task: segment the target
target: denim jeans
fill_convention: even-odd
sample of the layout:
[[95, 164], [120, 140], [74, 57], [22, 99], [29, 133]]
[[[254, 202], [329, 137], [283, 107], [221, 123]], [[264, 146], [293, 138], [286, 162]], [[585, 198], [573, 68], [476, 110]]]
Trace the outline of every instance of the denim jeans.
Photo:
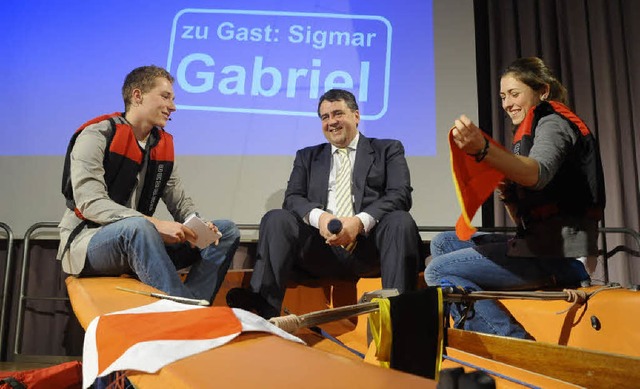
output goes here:
[[[470, 241], [460, 241], [453, 232], [444, 232], [435, 236], [431, 243], [432, 260], [425, 270], [425, 279], [428, 285], [435, 286], [447, 281], [455, 285], [475, 290], [528, 290], [549, 287], [576, 287], [589, 278], [583, 264], [576, 259], [564, 258], [543, 259], [533, 258], [516, 258], [507, 256], [507, 246], [508, 236], [501, 234], [476, 233]], [[472, 331], [519, 338], [528, 338], [529, 336], [522, 326], [511, 317], [501, 304], [493, 300], [481, 300], [474, 303], [475, 314], [465, 321], [464, 328]], [[461, 316], [461, 309], [455, 304], [451, 304], [451, 313], [457, 322]]]
[[[135, 274], [142, 282], [171, 295], [213, 301], [229, 267], [238, 244], [240, 235], [239, 230], [231, 220], [217, 220], [213, 221], [222, 234], [218, 245], [211, 245], [201, 250], [191, 247], [188, 243], [166, 246], [154, 225], [143, 217], [133, 217], [123, 219], [102, 227], [90, 240], [84, 268], [79, 276], [118, 276], [122, 274]], [[191, 266], [185, 282], [180, 279], [176, 269]]]

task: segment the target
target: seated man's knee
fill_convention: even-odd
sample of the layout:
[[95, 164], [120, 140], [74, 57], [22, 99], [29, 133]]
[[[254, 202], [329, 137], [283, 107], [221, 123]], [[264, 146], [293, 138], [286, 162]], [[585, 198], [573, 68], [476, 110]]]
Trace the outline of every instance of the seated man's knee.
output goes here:
[[157, 230], [152, 222], [143, 217], [130, 217], [114, 222], [119, 224], [119, 226], [122, 230], [123, 234], [130, 232], [142, 235], [152, 233], [157, 234]]
[[143, 242], [147, 244], [152, 244], [156, 243], [163, 246], [163, 243], [158, 232], [158, 231], [152, 222], [143, 217], [130, 217], [116, 221], [104, 227], [109, 229], [110, 233], [120, 241], [126, 243]]
[[261, 220], [260, 229], [267, 229], [278, 228], [290, 224], [295, 220], [295, 216], [290, 212], [286, 210], [282, 209], [274, 209], [269, 211], [263, 216]]
[[417, 226], [413, 218], [409, 212], [403, 211], [394, 211], [384, 216], [384, 223], [396, 230], [403, 232], [401, 233], [406, 233], [406, 231], [417, 231]]

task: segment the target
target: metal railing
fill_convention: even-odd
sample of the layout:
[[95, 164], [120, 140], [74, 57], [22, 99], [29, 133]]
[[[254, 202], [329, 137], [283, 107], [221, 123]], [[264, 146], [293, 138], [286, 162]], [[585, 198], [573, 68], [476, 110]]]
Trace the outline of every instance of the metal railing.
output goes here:
[[23, 257], [20, 280], [18, 305], [14, 343], [14, 361], [19, 362], [39, 362], [60, 363], [72, 360], [77, 360], [81, 357], [75, 357], [56, 355], [27, 355], [21, 353], [22, 344], [24, 319], [26, 307], [26, 301], [31, 300], [56, 301], [69, 301], [68, 297], [34, 296], [27, 295], [29, 267], [30, 265], [30, 256], [31, 240], [34, 236], [36, 231], [43, 229], [58, 229], [58, 222], [38, 222], [31, 226], [25, 233], [24, 240]]
[[[604, 258], [603, 263], [604, 283], [609, 284], [609, 270], [608, 261], [611, 257], [619, 252], [625, 252], [634, 257], [640, 257], [640, 233], [630, 228], [608, 227], [601, 227], [599, 230], [603, 237], [603, 242], [602, 247], [599, 251], [599, 254]], [[635, 250], [623, 245], [619, 245], [610, 250], [607, 250], [607, 245], [606, 234], [623, 234], [627, 235], [635, 240], [637, 249]]]
[[7, 224], [0, 222], [0, 226], [5, 232], [7, 239], [7, 252], [5, 264], [5, 272], [1, 303], [0, 324], [0, 355], [5, 355], [5, 331], [6, 333], [9, 312], [7, 312], [8, 308], [10, 280], [13, 266], [13, 250], [14, 236], [12, 230]]

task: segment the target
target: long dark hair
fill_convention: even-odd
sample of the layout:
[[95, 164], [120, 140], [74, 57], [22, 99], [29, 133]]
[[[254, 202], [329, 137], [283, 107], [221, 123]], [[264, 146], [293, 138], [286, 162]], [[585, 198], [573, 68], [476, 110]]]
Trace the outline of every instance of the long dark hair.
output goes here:
[[510, 75], [531, 88], [538, 93], [542, 93], [547, 85], [549, 86], [549, 94], [547, 99], [559, 102], [568, 106], [568, 95], [567, 90], [556, 78], [553, 73], [539, 57], [527, 57], [517, 59], [508, 66], [503, 73], [502, 77]]

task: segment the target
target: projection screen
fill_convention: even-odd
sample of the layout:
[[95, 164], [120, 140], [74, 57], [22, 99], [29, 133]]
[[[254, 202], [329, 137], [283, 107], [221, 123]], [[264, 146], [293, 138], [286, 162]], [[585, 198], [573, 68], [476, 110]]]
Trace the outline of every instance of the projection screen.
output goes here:
[[[419, 226], [453, 225], [460, 213], [451, 179], [446, 135], [455, 117], [464, 113], [475, 119], [477, 114], [473, 3], [465, 0], [418, 0], [399, 3], [382, 0], [333, 2], [302, 0], [260, 1], [131, 1], [89, 2], [76, 0], [63, 2], [7, 0], [0, 5], [0, 21], [4, 27], [0, 38], [4, 53], [0, 66], [4, 96], [0, 109], [0, 177], [0, 221], [9, 225], [19, 238], [32, 223], [59, 220], [65, 207], [60, 190], [61, 166], [70, 136], [84, 122], [99, 115], [123, 110], [121, 88], [125, 75], [136, 66], [153, 64], [167, 68], [174, 75], [177, 110], [165, 129], [174, 135], [179, 170], [188, 191], [206, 218], [228, 218], [240, 223], [257, 224], [267, 210], [280, 207], [296, 149], [325, 141], [316, 112], [318, 97], [329, 88], [351, 89], [360, 103], [361, 118], [360, 131], [368, 137], [393, 138], [403, 141], [411, 171], [414, 204], [411, 212]], [[159, 217], [168, 217], [166, 210], [160, 208]]]

